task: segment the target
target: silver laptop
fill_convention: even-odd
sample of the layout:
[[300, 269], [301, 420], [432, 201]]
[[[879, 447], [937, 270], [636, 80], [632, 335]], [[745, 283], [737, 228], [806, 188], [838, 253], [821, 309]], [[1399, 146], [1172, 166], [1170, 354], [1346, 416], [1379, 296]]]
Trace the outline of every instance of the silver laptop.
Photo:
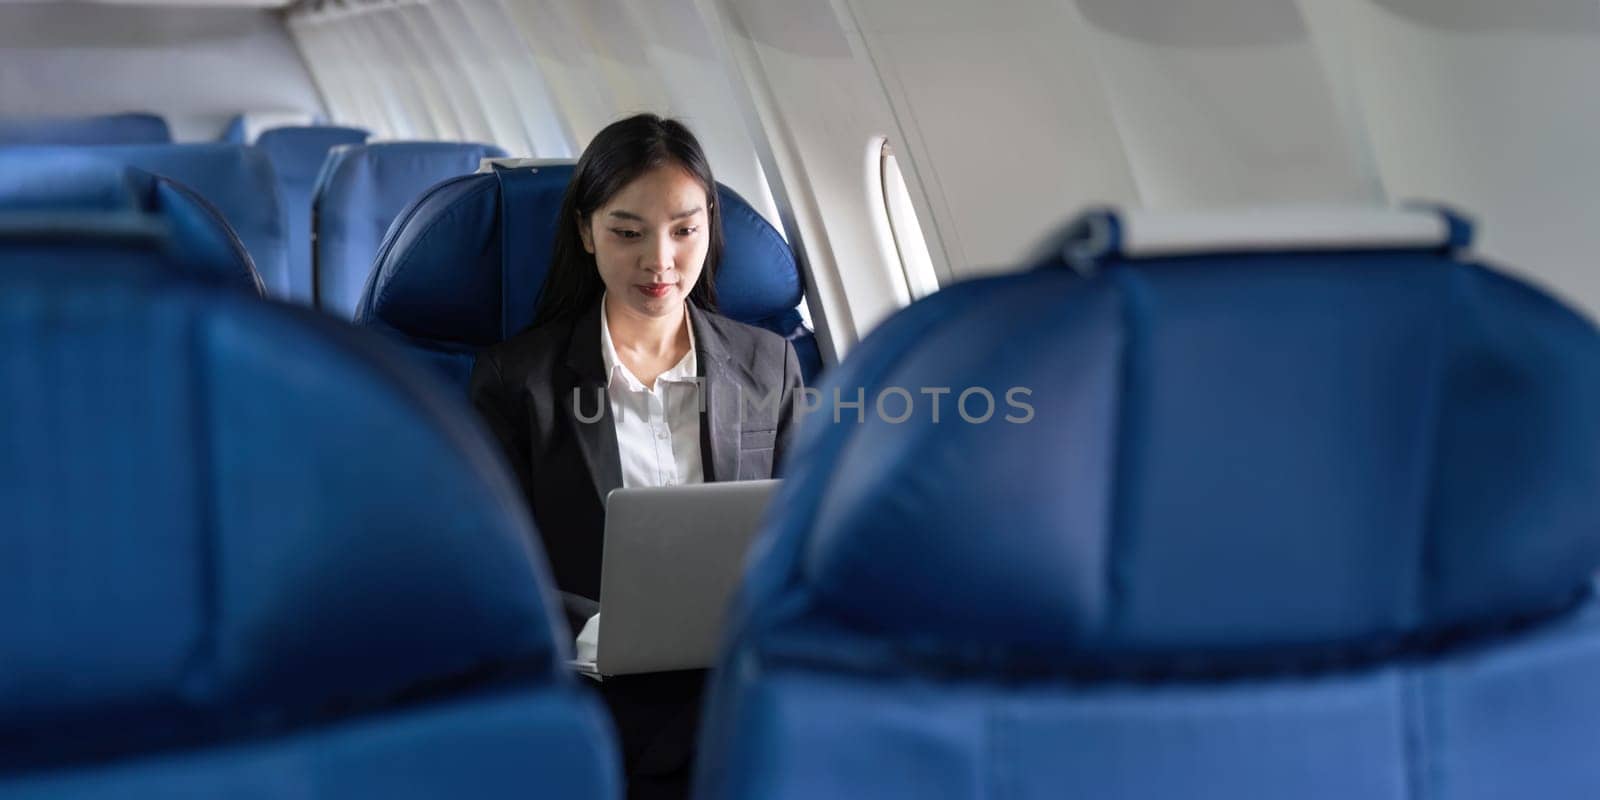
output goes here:
[[711, 667], [722, 641], [727, 607], [740, 582], [748, 547], [757, 532], [777, 479], [613, 490], [607, 498], [601, 590], [602, 606], [594, 666], [575, 664], [580, 670], [603, 676]]

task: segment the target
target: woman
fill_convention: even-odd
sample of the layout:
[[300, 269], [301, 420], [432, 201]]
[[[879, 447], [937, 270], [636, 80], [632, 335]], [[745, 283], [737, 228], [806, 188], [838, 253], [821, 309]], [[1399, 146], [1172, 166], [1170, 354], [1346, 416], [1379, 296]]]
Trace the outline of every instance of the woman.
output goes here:
[[[696, 138], [678, 122], [643, 114], [610, 125], [598, 134], [581, 156], [563, 200], [550, 270], [531, 329], [480, 354], [471, 379], [472, 400], [506, 450], [528, 499], [574, 630], [582, 629], [599, 597], [605, 496], [614, 488], [771, 477], [788, 444], [801, 377], [794, 348], [782, 337], [716, 315], [715, 277], [722, 249], [721, 217], [712, 173]], [[631, 797], [686, 797], [703, 671], [609, 678], [600, 686], [621, 735]]]

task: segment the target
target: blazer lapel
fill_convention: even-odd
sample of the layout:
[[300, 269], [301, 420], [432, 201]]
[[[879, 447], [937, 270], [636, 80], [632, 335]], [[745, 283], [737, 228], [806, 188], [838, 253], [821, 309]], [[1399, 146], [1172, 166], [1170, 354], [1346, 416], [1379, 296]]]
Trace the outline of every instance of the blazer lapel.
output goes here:
[[607, 382], [600, 345], [600, 304], [596, 303], [574, 326], [567, 354], [567, 364], [575, 379], [571, 386], [565, 388], [560, 400], [602, 505], [611, 491], [622, 486], [622, 478], [618, 443], [606, 388]]
[[701, 420], [702, 452], [710, 455], [705, 461], [706, 470], [705, 481], [732, 481], [738, 478], [740, 415], [740, 388], [728, 375], [726, 346], [719, 334], [691, 303], [689, 314], [694, 333], [704, 399]]

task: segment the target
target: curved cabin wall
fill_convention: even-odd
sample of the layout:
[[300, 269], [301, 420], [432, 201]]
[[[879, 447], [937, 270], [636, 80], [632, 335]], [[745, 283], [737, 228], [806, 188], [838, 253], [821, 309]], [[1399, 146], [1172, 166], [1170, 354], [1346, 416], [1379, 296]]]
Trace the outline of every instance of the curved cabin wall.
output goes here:
[[1590, 0], [1539, 0], [1511, 3], [1452, 0], [1363, 0], [1349, 4], [1299, 0], [1335, 61], [1344, 66], [1341, 76], [1356, 102], [1389, 199], [1430, 198], [1452, 203], [1474, 215], [1479, 222], [1476, 251], [1600, 317], [1600, 271], [1594, 266], [1600, 247], [1600, 102], [1596, 102], [1596, 83], [1600, 78], [1600, 4]]
[[89, 115], [127, 111], [152, 111], [166, 117], [176, 140], [214, 140], [233, 116], [245, 111], [322, 113], [320, 97], [278, 14], [264, 10], [179, 7], [164, 8], [51, 2], [47, 3], [0, 3], [0, 115], [16, 117]]
[[[1600, 121], [1591, 86], [1600, 68], [1600, 8], [1591, 0], [1547, 0], [1518, 4], [1432, 0], [1214, 0], [1178, 7], [1165, 0], [1020, 0], [986, 5], [965, 0], [420, 0], [329, 6], [379, 36], [386, 17], [454, 14], [511, 20], [525, 53], [515, 54], [518, 92], [507, 100], [461, 91], [448, 93], [465, 120], [483, 116], [480, 104], [540, 102], [555, 110], [576, 152], [603, 123], [641, 107], [686, 116], [702, 132], [717, 168], [773, 220], [782, 224], [808, 263], [811, 304], [830, 352], [840, 354], [912, 294], [870, 214], [883, 214], [881, 194], [873, 194], [873, 141], [893, 146], [936, 271], [945, 282], [1024, 262], [1073, 211], [1090, 204], [1176, 209], [1293, 203], [1390, 204], [1420, 198], [1453, 204], [1478, 218], [1482, 253], [1560, 292], [1591, 312], [1600, 311], [1600, 274], [1587, 267], [1600, 243], [1600, 160], [1591, 156]], [[356, 49], [318, 45], [330, 32], [295, 24], [318, 73], [336, 116], [381, 129], [388, 112], [373, 84], [420, 70], [349, 57]], [[392, 60], [445, 60], [465, 75], [479, 59], [451, 56], [452, 37], [423, 26], [410, 29], [420, 46], [382, 48]]]
[[[896, 148], [935, 260], [947, 277], [971, 276], [1019, 262], [1078, 207], [1099, 203], [1171, 209], [1295, 203], [1394, 204], [1419, 199], [1456, 205], [1479, 221], [1480, 253], [1554, 290], [1592, 315], [1600, 313], [1600, 273], [1591, 268], [1600, 237], [1600, 159], [1594, 156], [1600, 121], [1593, 85], [1600, 72], [1600, 7], [1591, 0], [1550, 0], [1513, 4], [1451, 0], [1296, 0], [1215, 0], [1179, 7], [1165, 0], [1022, 0], [989, 6], [956, 0], [700, 0], [737, 20], [783, 15], [805, 28], [835, 27], [844, 46], [829, 49], [798, 46], [791, 31], [746, 22], [728, 34], [762, 56], [746, 79], [782, 109], [763, 118], [763, 130], [779, 150], [831, 152], [844, 161], [862, 127], [882, 127]], [[814, 196], [845, 196], [847, 177], [821, 170], [783, 178], [809, 181]], [[840, 265], [866, 262], [864, 252], [837, 254]], [[861, 74], [876, 74], [876, 87], [860, 86]], [[828, 90], [806, 91], [808, 77]]]
[[839, 354], [912, 294], [870, 214], [883, 214], [875, 142], [893, 146], [937, 272], [945, 282], [1019, 262], [1060, 223], [1086, 204], [1181, 208], [1298, 202], [1443, 201], [1478, 216], [1482, 253], [1552, 288], [1591, 312], [1600, 311], [1600, 274], [1589, 268], [1600, 236], [1600, 160], [1592, 156], [1600, 125], [1592, 87], [1600, 68], [1600, 8], [1591, 0], [1545, 0], [1516, 4], [1435, 0], [1214, 0], [1180, 9], [1163, 0], [1014, 0], [994, 7], [958, 0], [379, 0], [282, 11], [0, 2], [0, 113], [18, 116], [76, 115], [147, 109], [166, 115], [179, 139], [209, 139], [238, 111], [320, 111], [388, 137], [491, 140], [522, 156], [571, 157], [605, 122], [643, 108], [686, 117], [701, 132], [722, 177], [788, 233], [809, 264], [811, 308]]

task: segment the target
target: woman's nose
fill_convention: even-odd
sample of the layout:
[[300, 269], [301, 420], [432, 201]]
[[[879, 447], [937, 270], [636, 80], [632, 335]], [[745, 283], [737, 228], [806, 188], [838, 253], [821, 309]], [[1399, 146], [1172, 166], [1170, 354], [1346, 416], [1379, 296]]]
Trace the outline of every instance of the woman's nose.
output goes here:
[[647, 271], [654, 273], [662, 273], [672, 270], [675, 260], [675, 250], [670, 240], [663, 239], [658, 241], [648, 252], [644, 260], [644, 266]]

